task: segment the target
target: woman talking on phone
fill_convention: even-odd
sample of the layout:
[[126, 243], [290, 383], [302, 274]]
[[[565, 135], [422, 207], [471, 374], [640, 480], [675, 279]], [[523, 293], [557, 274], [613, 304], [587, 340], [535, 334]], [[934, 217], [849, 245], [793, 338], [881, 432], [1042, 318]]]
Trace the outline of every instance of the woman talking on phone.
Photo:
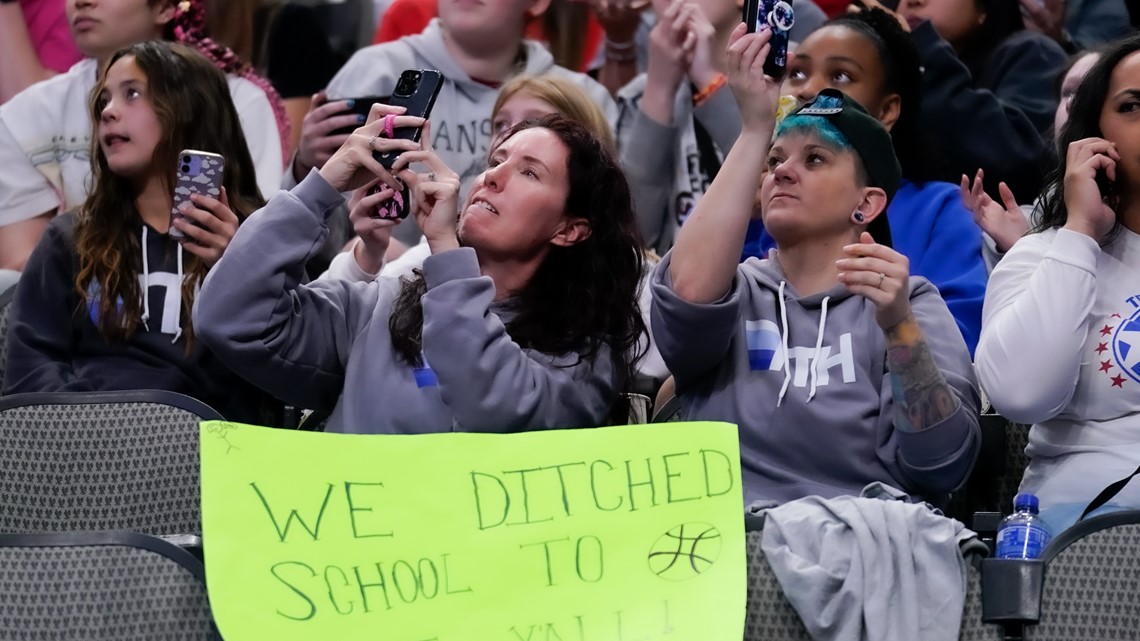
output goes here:
[[[1135, 394], [1140, 387], [1137, 341], [1140, 324], [1140, 62], [1140, 37], [1133, 36], [1108, 49], [1088, 72], [1070, 103], [1068, 122], [1059, 135], [1060, 167], [1045, 193], [1041, 224], [1015, 244], [993, 271], [988, 288], [976, 364], [979, 377], [995, 408], [1009, 420], [1032, 424], [1027, 450], [1030, 460], [1020, 491], [1038, 494], [1042, 515], [1057, 533], [1075, 522], [1092, 499], [1106, 486], [1131, 474], [1140, 464], [1140, 405]], [[1104, 508], [1140, 507], [1140, 483], [1127, 484]]]
[[[426, 123], [390, 107], [375, 104], [370, 119], [318, 170], [312, 171], [294, 190], [277, 196], [245, 227], [203, 288], [196, 317], [206, 342], [230, 365], [264, 389], [293, 404], [331, 413], [329, 431], [361, 433], [411, 433], [461, 431], [511, 432], [547, 428], [588, 427], [601, 424], [631, 374], [632, 348], [645, 330], [635, 303], [642, 260], [628, 185], [612, 153], [584, 126], [556, 114], [515, 126], [491, 150], [488, 169], [476, 179], [465, 202], [459, 203], [460, 178], [432, 150]], [[323, 245], [327, 215], [342, 202], [340, 194], [377, 178], [390, 198], [401, 180], [411, 187], [412, 211], [432, 252], [414, 277], [352, 284], [332, 279], [301, 285], [306, 260]], [[421, 144], [390, 138], [393, 127], [424, 127]], [[373, 158], [373, 151], [402, 151], [390, 173]], [[417, 175], [406, 168], [415, 161], [429, 169]]]
[[[3, 393], [161, 389], [189, 395], [207, 403], [232, 420], [257, 420], [258, 392], [228, 369], [199, 341], [190, 316], [201, 281], [223, 253], [242, 219], [263, 203], [255, 181], [255, 169], [224, 75], [207, 58], [188, 47], [154, 40], [114, 52], [96, 83], [89, 109], [94, 134], [91, 149], [92, 192], [78, 210], [54, 218], [28, 261], [13, 303]], [[196, 194], [181, 210], [183, 217], [172, 222], [175, 182], [181, 149], [218, 153], [225, 161], [220, 199]], [[170, 237], [175, 228], [187, 237], [180, 243]]]

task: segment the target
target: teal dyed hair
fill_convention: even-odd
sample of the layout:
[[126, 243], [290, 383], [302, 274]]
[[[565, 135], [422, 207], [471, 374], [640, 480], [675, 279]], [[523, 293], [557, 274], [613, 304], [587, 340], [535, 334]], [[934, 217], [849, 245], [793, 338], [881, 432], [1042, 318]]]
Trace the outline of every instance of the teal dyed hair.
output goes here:
[[[849, 152], [854, 154], [857, 180], [863, 186], [870, 184], [870, 176], [862, 159], [846, 135], [824, 116], [811, 114], [803, 115], [793, 113], [778, 123], [773, 139], [792, 134], [814, 135], [823, 145], [842, 152]], [[829, 108], [841, 106], [840, 101], [829, 96], [819, 96], [811, 106], [818, 108]]]

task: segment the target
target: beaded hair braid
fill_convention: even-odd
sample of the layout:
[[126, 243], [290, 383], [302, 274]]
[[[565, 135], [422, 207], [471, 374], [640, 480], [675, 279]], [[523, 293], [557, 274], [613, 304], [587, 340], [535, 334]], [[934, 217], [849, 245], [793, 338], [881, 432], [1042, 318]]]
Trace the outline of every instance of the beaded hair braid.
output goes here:
[[273, 109], [279, 130], [283, 162], [288, 165], [290, 152], [290, 126], [281, 97], [268, 80], [256, 72], [251, 65], [241, 59], [229, 48], [206, 36], [205, 0], [181, 0], [176, 6], [175, 16], [172, 22], [174, 40], [192, 47], [204, 55], [225, 73], [237, 75], [250, 81], [264, 91]]

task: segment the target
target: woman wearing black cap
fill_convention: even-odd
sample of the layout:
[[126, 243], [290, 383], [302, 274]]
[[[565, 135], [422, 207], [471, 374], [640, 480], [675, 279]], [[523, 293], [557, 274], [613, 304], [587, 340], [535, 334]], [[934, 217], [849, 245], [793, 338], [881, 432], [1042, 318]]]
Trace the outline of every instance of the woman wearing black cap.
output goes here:
[[[779, 84], [760, 71], [767, 51], [768, 32], [745, 36], [743, 25], [729, 42], [730, 82], [743, 116], [742, 132], [718, 175], [654, 275], [652, 329], [676, 382], [684, 418], [727, 420], [740, 424], [745, 499], [786, 501], [813, 494], [826, 497], [857, 494], [870, 482], [880, 481], [927, 499], [952, 490], [964, 482], [979, 449], [978, 398], [967, 348], [944, 302], [928, 280], [910, 277], [907, 259], [884, 243], [890, 231], [883, 214], [902, 177], [888, 132], [855, 102], [831, 88], [783, 121], [773, 135]], [[761, 176], [764, 224], [777, 242], [778, 251], [768, 259], [737, 264]]]

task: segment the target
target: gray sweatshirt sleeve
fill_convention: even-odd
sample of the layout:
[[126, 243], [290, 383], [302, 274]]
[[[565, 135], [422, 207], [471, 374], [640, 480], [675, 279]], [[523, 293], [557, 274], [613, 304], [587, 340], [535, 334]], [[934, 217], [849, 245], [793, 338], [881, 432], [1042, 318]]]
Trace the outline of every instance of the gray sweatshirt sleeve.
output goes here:
[[343, 387], [345, 366], [359, 319], [353, 318], [374, 309], [377, 289], [330, 279], [302, 286], [306, 261], [320, 250], [327, 234], [324, 218], [344, 200], [315, 170], [291, 191], [280, 193], [242, 225], [222, 258], [211, 270], [198, 297], [194, 319], [199, 336], [227, 365], [253, 383], [288, 402], [309, 409], [328, 409], [334, 405]]
[[739, 270], [730, 291], [719, 301], [709, 304], [693, 304], [679, 297], [673, 290], [669, 272], [671, 252], [656, 267], [651, 277], [652, 298], [651, 315], [652, 336], [666, 365], [675, 378], [678, 396], [684, 392], [689, 385], [698, 380], [724, 360], [741, 323], [741, 291]]
[[669, 219], [670, 203], [674, 173], [676, 128], [659, 124], [646, 115], [638, 106], [622, 116], [633, 119], [627, 132], [622, 126], [619, 130], [621, 153], [621, 163], [629, 181], [640, 229], [647, 246], [663, 252], [672, 244], [672, 223]]
[[616, 374], [610, 350], [602, 348], [592, 363], [581, 359], [577, 353], [550, 356], [522, 348], [507, 335], [503, 322], [490, 308], [496, 294], [492, 279], [481, 275], [475, 251], [466, 247], [429, 256], [422, 267], [428, 290], [423, 299], [423, 348], [425, 359], [437, 376], [441, 397], [465, 432], [515, 432], [525, 430], [591, 427], [601, 425], [616, 397]]
[[739, 110], [731, 91], [725, 86], [710, 96], [707, 100], [694, 110], [693, 114], [710, 136], [723, 157], [728, 154], [740, 133], [742, 125]]
[[[898, 442], [897, 463], [904, 476], [924, 494], [950, 492], [964, 484], [975, 462], [980, 446], [979, 412], [980, 404], [976, 379], [968, 350], [954, 319], [933, 285], [924, 280], [911, 291], [911, 309], [923, 333], [924, 338], [943, 376], [960, 402], [957, 411], [939, 423], [917, 432], [896, 431]], [[902, 410], [893, 405], [895, 411]]]

